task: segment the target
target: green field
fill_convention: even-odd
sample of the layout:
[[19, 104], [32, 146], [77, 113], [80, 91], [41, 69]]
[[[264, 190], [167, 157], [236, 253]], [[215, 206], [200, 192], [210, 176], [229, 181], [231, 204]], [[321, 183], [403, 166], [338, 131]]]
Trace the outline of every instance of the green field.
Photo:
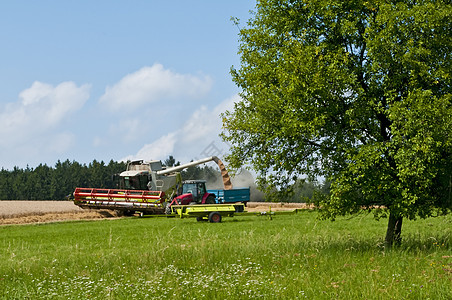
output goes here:
[[95, 221], [57, 223], [40, 225], [0, 226], [0, 299], [233, 299], [248, 299], [252, 298], [277, 299], [452, 299], [452, 216], [413, 221], [403, 221], [403, 246], [390, 250], [384, 249], [383, 239], [387, 220], [376, 221], [369, 215], [339, 219], [334, 222], [317, 220], [317, 212], [306, 211], [293, 215], [276, 216], [271, 221], [264, 217], [249, 216], [245, 217], [225, 218], [223, 223], [213, 224], [194, 220], [150, 217]]

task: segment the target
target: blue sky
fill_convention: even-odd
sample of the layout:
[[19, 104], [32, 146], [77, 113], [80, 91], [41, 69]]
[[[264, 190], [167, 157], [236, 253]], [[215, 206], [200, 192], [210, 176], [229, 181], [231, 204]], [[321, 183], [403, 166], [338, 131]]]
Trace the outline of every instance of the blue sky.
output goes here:
[[0, 6], [0, 60], [0, 167], [8, 169], [29, 166], [33, 168], [42, 163], [52, 166], [59, 160], [73, 160], [87, 164], [94, 159], [103, 161], [128, 159], [163, 160], [171, 154], [182, 163], [213, 154], [221, 155], [227, 151], [227, 147], [218, 136], [221, 130], [220, 113], [233, 107], [234, 101], [238, 101], [238, 89], [230, 78], [230, 67], [239, 65], [238, 46], [238, 29], [230, 20], [231, 16], [239, 18], [243, 27], [256, 3], [251, 0], [209, 1], [146, 1], [142, 0], [122, 1], [70, 1], [45, 0], [41, 1], [1, 1]]

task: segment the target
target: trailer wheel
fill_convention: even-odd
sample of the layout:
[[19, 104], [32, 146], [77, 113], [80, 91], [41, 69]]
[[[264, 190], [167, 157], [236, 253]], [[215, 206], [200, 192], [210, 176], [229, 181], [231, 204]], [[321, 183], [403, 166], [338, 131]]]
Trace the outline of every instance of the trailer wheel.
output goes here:
[[201, 222], [206, 220], [202, 217], [196, 217], [197, 222]]
[[222, 218], [223, 217], [219, 214], [221, 213], [215, 212], [211, 212], [208, 217], [209, 222], [214, 223], [220, 223]]

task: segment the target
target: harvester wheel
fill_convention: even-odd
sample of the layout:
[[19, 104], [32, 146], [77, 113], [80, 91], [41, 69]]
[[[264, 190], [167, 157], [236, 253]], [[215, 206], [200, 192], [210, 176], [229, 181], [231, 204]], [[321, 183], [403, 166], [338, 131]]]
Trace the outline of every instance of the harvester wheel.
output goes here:
[[211, 212], [208, 217], [209, 222], [214, 223], [220, 223], [222, 219], [222, 215], [221, 217], [220, 213], [216, 212]]
[[133, 216], [135, 213], [135, 211], [128, 210], [124, 210], [123, 212], [123, 216]]

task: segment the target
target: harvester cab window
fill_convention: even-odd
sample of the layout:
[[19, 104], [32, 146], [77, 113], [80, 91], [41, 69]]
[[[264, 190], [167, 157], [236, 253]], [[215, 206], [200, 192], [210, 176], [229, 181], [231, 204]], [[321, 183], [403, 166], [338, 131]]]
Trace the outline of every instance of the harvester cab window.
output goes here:
[[124, 179], [124, 183], [125, 189], [135, 190], [140, 189], [141, 189], [140, 178], [141, 177], [125, 177]]
[[137, 189], [142, 190], [146, 190], [148, 186], [148, 176], [146, 175], [141, 175], [139, 176], [139, 180], [138, 184]]
[[124, 177], [123, 184], [124, 182], [124, 187], [121, 187], [125, 189], [129, 189], [131, 188], [130, 186], [129, 177], [127, 176], [128, 177]]

